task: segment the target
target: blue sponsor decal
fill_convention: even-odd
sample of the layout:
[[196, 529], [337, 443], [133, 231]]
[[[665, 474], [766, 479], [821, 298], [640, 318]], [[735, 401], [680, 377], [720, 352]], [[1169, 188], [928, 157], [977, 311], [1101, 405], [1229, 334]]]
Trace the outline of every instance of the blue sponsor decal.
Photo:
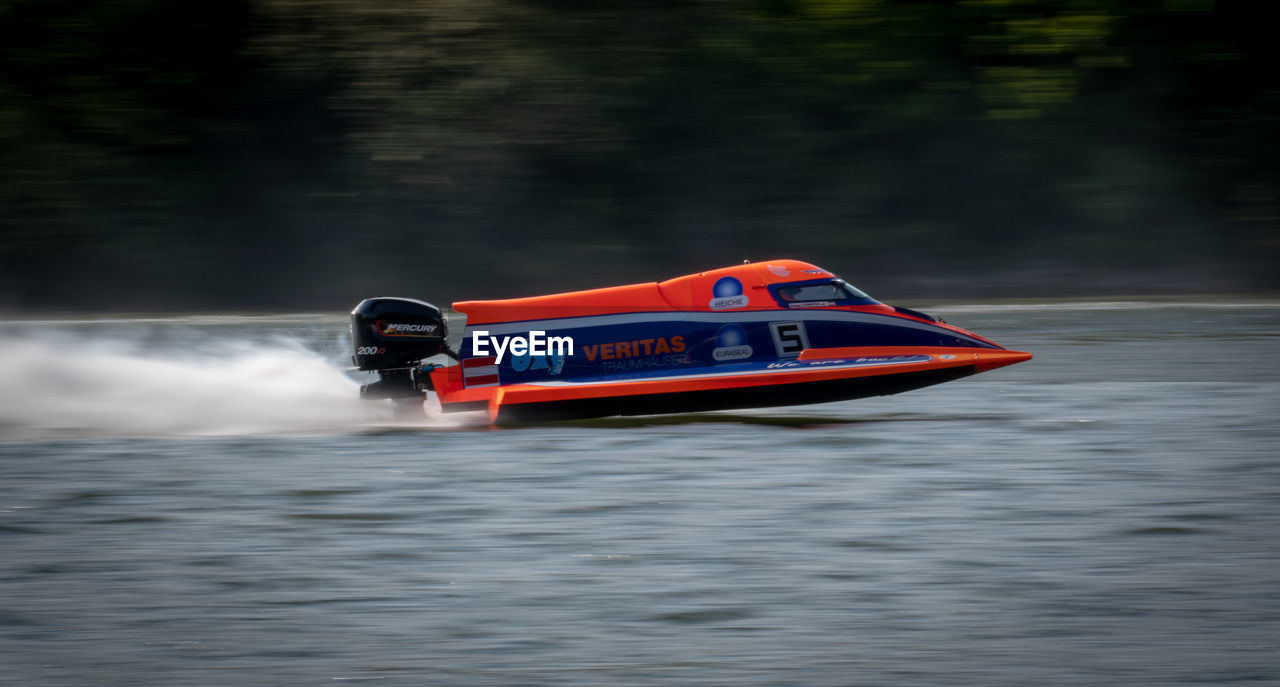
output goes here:
[[747, 342], [747, 336], [746, 332], [741, 326], [734, 324], [728, 324], [719, 328], [716, 335], [716, 342], [718, 347], [728, 347], [745, 345]]
[[737, 278], [726, 276], [717, 280], [712, 288], [713, 297], [709, 302], [709, 307], [714, 310], [724, 310], [742, 308], [748, 306], [749, 298], [743, 294], [743, 286]]
[[726, 276], [716, 281], [713, 288], [713, 295], [717, 297], [727, 297], [740, 295], [744, 292], [740, 281], [734, 277]]
[[746, 331], [741, 326], [734, 324], [726, 324], [718, 329], [715, 340], [716, 346], [712, 352], [713, 359], [720, 362], [750, 358], [753, 354], [753, 349], [748, 343], [748, 337]]

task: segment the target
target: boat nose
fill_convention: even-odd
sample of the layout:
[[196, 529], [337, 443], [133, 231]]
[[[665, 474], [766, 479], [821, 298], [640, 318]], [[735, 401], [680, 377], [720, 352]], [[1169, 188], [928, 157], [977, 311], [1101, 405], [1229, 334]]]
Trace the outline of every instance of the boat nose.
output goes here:
[[978, 355], [975, 367], [977, 373], [983, 372], [1027, 361], [1033, 358], [1032, 354], [1027, 352], [1008, 350], [993, 350], [991, 351], [984, 351]]

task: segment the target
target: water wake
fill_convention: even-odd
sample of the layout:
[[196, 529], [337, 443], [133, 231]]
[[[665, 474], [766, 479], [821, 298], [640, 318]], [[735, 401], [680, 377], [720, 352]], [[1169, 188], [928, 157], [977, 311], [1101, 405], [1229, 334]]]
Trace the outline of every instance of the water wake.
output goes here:
[[169, 344], [158, 349], [153, 343], [121, 337], [91, 337], [65, 330], [55, 334], [43, 333], [32, 338], [17, 338], [12, 331], [0, 335], [0, 438], [17, 438], [98, 435], [115, 436], [212, 436], [362, 432], [371, 427], [428, 425], [427, 419], [395, 419], [390, 404], [359, 401], [359, 382], [349, 377], [338, 363], [292, 339], [252, 340], [245, 338], [202, 339], [197, 347]]

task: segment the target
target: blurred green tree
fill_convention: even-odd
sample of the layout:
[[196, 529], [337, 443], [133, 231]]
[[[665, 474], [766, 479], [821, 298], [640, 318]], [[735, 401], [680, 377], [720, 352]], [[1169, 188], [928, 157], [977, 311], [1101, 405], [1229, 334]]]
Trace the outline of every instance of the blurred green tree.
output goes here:
[[[0, 4], [0, 281], [8, 305], [75, 304], [87, 284], [118, 283], [94, 290], [86, 304], [188, 307], [334, 305], [370, 289], [495, 296], [658, 276], [746, 257], [786, 254], [819, 259], [902, 292], [1006, 293], [1015, 286], [1077, 294], [1082, 289], [1274, 288], [1277, 274], [1277, 83], [1263, 9], [1241, 0], [917, 0], [792, 0], [588, 4], [575, 0], [391, 0], [375, 3], [322, 0], [240, 0], [195, 12], [161, 0], [8, 0]], [[55, 266], [84, 277], [51, 284], [39, 278]]]

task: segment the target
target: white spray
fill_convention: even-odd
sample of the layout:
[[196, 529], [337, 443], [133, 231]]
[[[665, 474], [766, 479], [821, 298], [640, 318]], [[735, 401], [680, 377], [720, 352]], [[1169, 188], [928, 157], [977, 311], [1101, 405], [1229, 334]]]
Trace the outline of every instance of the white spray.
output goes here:
[[172, 344], [161, 348], [117, 335], [104, 337], [76, 330], [15, 327], [11, 321], [0, 332], [0, 438], [100, 435], [119, 436], [202, 436], [357, 432], [376, 425], [428, 426], [427, 419], [394, 420], [390, 403], [360, 401], [359, 382], [349, 377], [337, 362], [293, 340], [282, 338], [264, 341], [210, 337], [207, 332], [192, 332], [185, 345]]

